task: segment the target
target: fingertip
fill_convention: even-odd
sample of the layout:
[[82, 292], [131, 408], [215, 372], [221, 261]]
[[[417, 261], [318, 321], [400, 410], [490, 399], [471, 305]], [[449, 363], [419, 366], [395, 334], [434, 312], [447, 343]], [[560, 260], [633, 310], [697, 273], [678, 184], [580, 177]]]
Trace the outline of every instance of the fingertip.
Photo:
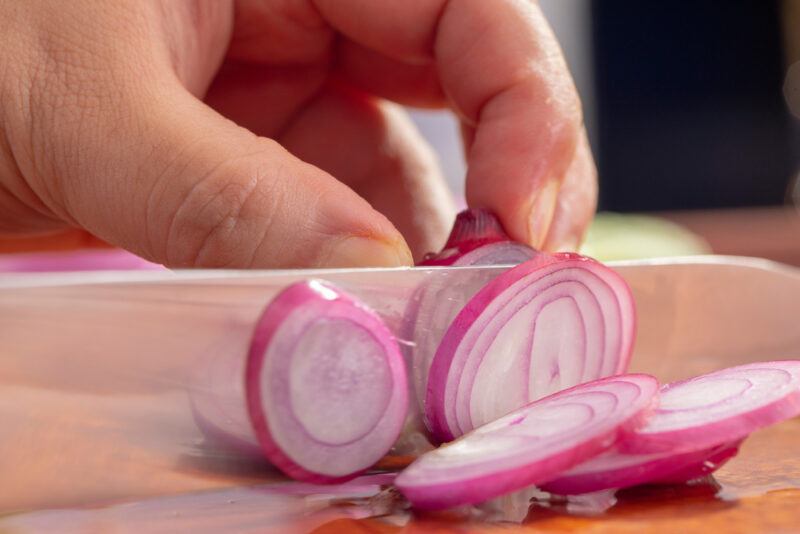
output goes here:
[[413, 265], [413, 259], [409, 248], [402, 239], [390, 242], [368, 237], [349, 236], [332, 240], [324, 252], [320, 254], [316, 263], [317, 267], [339, 268], [344, 267], [400, 267]]
[[526, 237], [525, 242], [536, 249], [542, 249], [547, 239], [556, 210], [561, 182], [560, 180], [552, 179], [545, 183], [543, 187], [537, 192], [527, 211], [526, 221], [527, 219]]
[[553, 218], [544, 247], [546, 251], [576, 251], [581, 245], [596, 210], [598, 193], [597, 171], [585, 131], [583, 131], [580, 137], [575, 156], [566, 174], [560, 190], [558, 200]]

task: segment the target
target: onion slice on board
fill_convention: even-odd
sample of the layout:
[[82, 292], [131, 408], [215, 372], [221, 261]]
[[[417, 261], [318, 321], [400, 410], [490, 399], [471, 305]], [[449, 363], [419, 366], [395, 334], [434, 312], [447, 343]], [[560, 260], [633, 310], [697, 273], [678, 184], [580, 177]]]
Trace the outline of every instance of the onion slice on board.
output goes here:
[[245, 380], [248, 409], [256, 436], [267, 458], [289, 476], [302, 481], [333, 483], [351, 478], [373, 465], [390, 450], [400, 432], [407, 412], [408, 396], [405, 366], [395, 338], [383, 322], [373, 311], [326, 282], [312, 280], [291, 285], [277, 296], [264, 311], [256, 326], [248, 357]]
[[619, 445], [622, 451], [632, 453], [674, 452], [704, 449], [738, 441], [757, 430], [800, 414], [800, 361], [773, 361], [753, 363], [721, 370], [686, 380], [665, 385], [661, 390], [659, 407], [643, 427], [632, 433]]
[[549, 492], [564, 495], [574, 495], [595, 492], [608, 489], [619, 489], [649, 483], [681, 483], [708, 475], [723, 465], [738, 452], [738, 444], [726, 444], [715, 448], [674, 453], [630, 454], [621, 453], [615, 450], [606, 452], [579, 465], [561, 475], [556, 479], [542, 485], [542, 489]]
[[614, 445], [622, 431], [637, 426], [656, 400], [659, 387], [656, 379], [648, 375], [622, 375], [582, 384], [527, 405], [471, 432], [453, 442], [421, 456], [396, 478], [396, 486], [415, 507], [422, 509], [440, 509], [460, 505], [478, 503], [521, 488], [546, 482], [565, 470], [594, 456]]
[[[448, 327], [464, 305], [489, 281], [497, 275], [496, 271], [483, 271], [479, 270], [466, 277], [461, 277], [455, 284], [445, 275], [435, 277], [419, 286], [409, 303], [400, 337], [413, 342], [403, 349], [409, 359], [415, 395], [420, 408], [423, 412], [430, 366], [437, 349]], [[430, 254], [419, 264], [423, 266], [446, 266], [459, 267], [501, 265], [516, 265], [531, 259], [538, 253], [528, 246], [511, 241], [496, 218], [491, 212], [481, 209], [471, 209], [459, 213], [445, 248], [439, 254]]]
[[426, 391], [425, 409], [426, 421], [434, 437], [441, 442], [448, 441], [532, 401], [575, 384], [626, 372], [635, 336], [635, 312], [633, 298], [625, 281], [612, 270], [591, 259], [574, 254], [540, 255], [495, 277], [468, 302], [453, 321], [443, 338], [431, 364]]
[[711, 474], [736, 454], [741, 441], [755, 430], [800, 414], [800, 361], [781, 361], [748, 364], [665, 385], [661, 389], [659, 406], [645, 424], [620, 442], [619, 448], [585, 462], [545, 485], [543, 489], [559, 494], [577, 494], [649, 483], [681, 483]]
[[651, 483], [660, 484], [679, 484], [705, 477], [711, 474], [726, 464], [732, 458], [738, 454], [742, 440], [738, 442], [721, 446], [711, 450], [707, 457], [699, 462], [693, 463], [668, 475], [664, 474], [651, 481]]

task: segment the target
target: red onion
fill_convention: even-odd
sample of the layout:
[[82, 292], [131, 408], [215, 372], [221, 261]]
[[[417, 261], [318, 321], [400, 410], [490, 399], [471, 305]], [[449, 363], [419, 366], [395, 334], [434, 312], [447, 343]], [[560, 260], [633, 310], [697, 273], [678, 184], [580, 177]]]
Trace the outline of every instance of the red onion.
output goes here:
[[574, 254], [542, 255], [505, 272], [488, 283], [464, 307], [450, 325], [433, 359], [427, 384], [425, 410], [428, 425], [436, 440], [448, 441], [531, 401], [573, 385], [624, 372], [627, 368], [635, 335], [635, 314], [633, 298], [626, 283], [612, 270], [593, 260]]
[[624, 375], [599, 380], [574, 387], [527, 405], [469, 433], [455, 441], [423, 455], [397, 477], [396, 485], [415, 507], [422, 509], [437, 509], [466, 504], [474, 504], [525, 487], [546, 482], [565, 470], [612, 447], [621, 433], [638, 425], [656, 398], [659, 383], [649, 375]]
[[[441, 276], [423, 284], [415, 293], [408, 307], [401, 336], [413, 341], [413, 346], [408, 350], [415, 392], [420, 409], [424, 411], [428, 375], [432, 361], [443, 335], [464, 304], [490, 280], [496, 275], [496, 271], [478, 271], [456, 284]], [[444, 250], [437, 254], [429, 254], [420, 265], [462, 267], [492, 265], [515, 265], [533, 258], [537, 253], [533, 248], [511, 241], [492, 212], [480, 209], [470, 209], [459, 214]]]
[[276, 466], [295, 479], [314, 482], [336, 482], [351, 478], [373, 465], [390, 450], [399, 434], [407, 412], [407, 385], [404, 363], [394, 336], [374, 312], [332, 286], [320, 281], [307, 281], [289, 286], [272, 301], [258, 321], [249, 352], [245, 380], [248, 409], [256, 436], [267, 458]]

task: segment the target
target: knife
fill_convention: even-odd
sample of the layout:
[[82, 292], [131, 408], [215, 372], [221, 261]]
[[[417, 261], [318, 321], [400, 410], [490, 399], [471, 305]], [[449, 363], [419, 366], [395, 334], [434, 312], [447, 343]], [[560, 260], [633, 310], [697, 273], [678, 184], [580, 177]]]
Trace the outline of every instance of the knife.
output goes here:
[[[419, 284], [438, 278], [456, 284], [475, 269], [491, 269], [499, 273], [508, 267], [393, 269], [301, 271], [214, 271], [109, 273], [49, 275], [4, 275], [0, 280], [0, 481], [0, 511], [204, 489], [263, 481], [266, 474], [241, 460], [198, 446], [200, 437], [189, 410], [187, 374], [199, 357], [211, 354], [245, 354], [255, 319], [274, 294], [289, 283], [312, 277], [324, 279], [360, 296], [396, 328], [405, 304]], [[762, 260], [713, 256], [611, 263], [632, 287], [638, 309], [639, 329], [632, 370], [652, 373], [662, 380], [671, 380], [753, 360], [800, 358], [800, 270]]]

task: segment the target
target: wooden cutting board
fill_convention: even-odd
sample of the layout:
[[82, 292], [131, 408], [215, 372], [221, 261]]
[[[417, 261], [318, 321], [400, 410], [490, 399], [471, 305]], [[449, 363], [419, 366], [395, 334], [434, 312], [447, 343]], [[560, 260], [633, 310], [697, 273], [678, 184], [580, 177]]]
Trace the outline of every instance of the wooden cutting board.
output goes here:
[[[0, 500], [0, 508], [9, 514], [0, 520], [0, 532], [82, 531], [157, 532], [329, 532], [333, 533], [402, 532], [588, 532], [597, 533], [644, 532], [692, 533], [725, 532], [800, 532], [800, 419], [794, 419], [752, 435], [737, 455], [711, 479], [694, 485], [634, 488], [618, 493], [615, 505], [603, 500], [583, 509], [561, 503], [529, 502], [526, 495], [501, 499], [492, 507], [431, 515], [414, 515], [393, 492], [377, 485], [357, 486], [352, 493], [290, 483], [266, 467], [206, 449], [192, 439], [193, 429], [179, 409], [180, 399], [164, 397], [94, 396], [84, 393], [59, 394], [48, 390], [5, 387], [0, 395], [0, 419], [4, 424], [0, 452], [4, 457]], [[635, 367], [665, 368], [640, 358]], [[667, 369], [667, 375], [682, 375], [679, 362]], [[702, 367], [720, 367], [727, 362], [708, 360]], [[14, 417], [16, 406], [26, 406], [25, 417]]]

